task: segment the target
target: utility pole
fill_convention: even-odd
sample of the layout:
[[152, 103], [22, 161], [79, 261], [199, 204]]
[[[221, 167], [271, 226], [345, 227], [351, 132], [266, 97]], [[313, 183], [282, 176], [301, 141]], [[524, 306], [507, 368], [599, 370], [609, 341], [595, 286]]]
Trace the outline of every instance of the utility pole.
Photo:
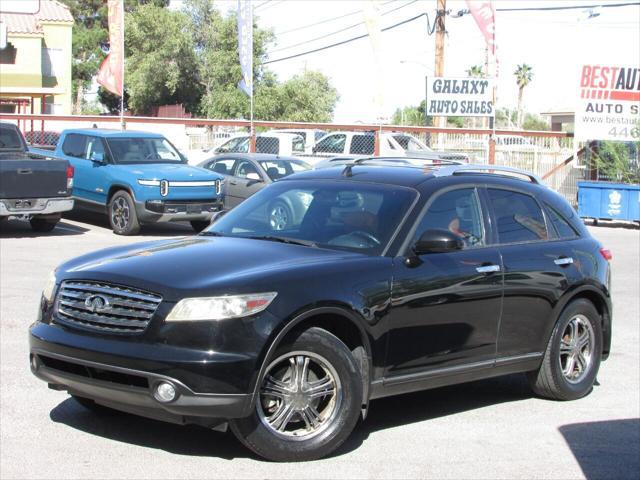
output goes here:
[[[446, 0], [437, 0], [436, 26], [435, 47], [435, 64], [434, 73], [435, 77], [440, 77], [444, 75], [444, 58], [445, 36], [446, 31], [445, 28], [446, 4]], [[442, 123], [443, 117], [434, 117], [434, 127], [443, 127]]]

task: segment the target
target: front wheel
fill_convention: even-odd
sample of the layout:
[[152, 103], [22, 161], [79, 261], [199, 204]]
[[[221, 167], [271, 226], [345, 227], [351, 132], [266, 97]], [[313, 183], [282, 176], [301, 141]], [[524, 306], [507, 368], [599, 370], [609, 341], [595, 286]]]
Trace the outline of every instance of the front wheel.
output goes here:
[[302, 333], [293, 341], [279, 348], [267, 368], [261, 381], [254, 412], [247, 418], [232, 420], [230, 425], [233, 432], [240, 441], [257, 454], [272, 461], [303, 461], [317, 459], [329, 454], [347, 439], [357, 422], [362, 404], [362, 378], [357, 362], [345, 344], [332, 334], [320, 328], [310, 328]]
[[534, 392], [543, 397], [559, 400], [571, 400], [580, 398], [588, 394], [592, 390], [600, 365], [602, 353], [602, 329], [600, 316], [592, 303], [584, 299], [579, 299], [570, 303], [561, 314], [552, 333], [545, 352], [542, 364], [538, 370], [529, 373], [529, 381]]
[[130, 194], [124, 190], [120, 190], [114, 194], [109, 203], [108, 209], [110, 225], [114, 233], [120, 235], [134, 235], [140, 232], [140, 225], [137, 216], [134, 203]]

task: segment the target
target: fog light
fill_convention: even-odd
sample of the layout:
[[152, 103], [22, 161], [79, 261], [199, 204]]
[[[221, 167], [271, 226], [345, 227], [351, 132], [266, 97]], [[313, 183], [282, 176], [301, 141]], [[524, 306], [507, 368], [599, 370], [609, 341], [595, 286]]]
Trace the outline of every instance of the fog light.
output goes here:
[[32, 353], [31, 360], [31, 366], [34, 371], [38, 369], [38, 361], [36, 355], [33, 355]]
[[160, 382], [156, 387], [155, 392], [155, 396], [158, 401], [163, 402], [171, 402], [176, 398], [177, 394], [174, 386], [166, 382]]

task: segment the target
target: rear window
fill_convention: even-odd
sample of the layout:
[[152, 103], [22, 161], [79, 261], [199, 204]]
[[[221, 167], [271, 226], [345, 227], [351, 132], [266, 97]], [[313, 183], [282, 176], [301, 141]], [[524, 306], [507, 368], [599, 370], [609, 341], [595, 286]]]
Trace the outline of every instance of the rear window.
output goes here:
[[496, 219], [496, 225], [498, 233], [498, 239], [500, 243], [518, 243], [544, 240], [549, 239], [542, 210], [534, 198], [529, 195], [509, 190], [496, 189], [490, 188], [488, 192]]
[[0, 149], [19, 149], [21, 150], [25, 148], [20, 137], [20, 136], [16, 130], [10, 127], [8, 128], [0, 128]]
[[79, 134], [68, 134], [65, 138], [64, 142], [62, 146], [62, 150], [65, 155], [78, 158], [84, 158], [86, 150], [87, 136]]

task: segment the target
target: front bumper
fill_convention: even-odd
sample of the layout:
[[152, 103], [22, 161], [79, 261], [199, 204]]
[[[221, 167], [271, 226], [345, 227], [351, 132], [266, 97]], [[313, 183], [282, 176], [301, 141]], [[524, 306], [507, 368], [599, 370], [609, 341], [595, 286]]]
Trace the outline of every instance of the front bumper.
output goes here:
[[209, 200], [196, 200], [192, 201], [176, 200], [154, 200], [142, 202], [136, 202], [136, 211], [139, 219], [143, 222], [160, 222], [183, 221], [208, 221], [212, 219], [213, 214], [223, 209], [223, 199], [213, 201]]
[[[12, 216], [21, 217], [37, 215], [48, 215], [71, 210], [74, 205], [73, 199], [67, 198], [54, 199], [44, 198], [31, 199], [9, 200], [4, 199], [0, 200], [0, 216]], [[16, 202], [20, 202], [19, 206]]]

